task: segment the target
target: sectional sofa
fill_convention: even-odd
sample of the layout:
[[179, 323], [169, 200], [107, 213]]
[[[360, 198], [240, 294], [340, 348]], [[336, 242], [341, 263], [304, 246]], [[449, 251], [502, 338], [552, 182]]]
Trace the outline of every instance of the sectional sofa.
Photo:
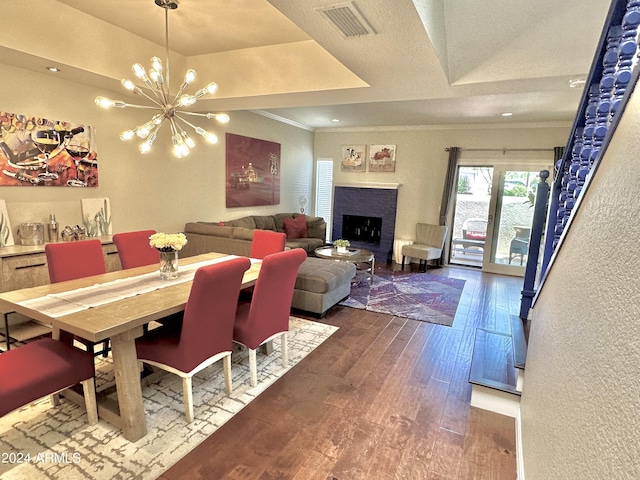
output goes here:
[[221, 222], [191, 222], [186, 224], [184, 231], [188, 241], [180, 253], [181, 258], [213, 251], [237, 255], [249, 256], [254, 230], [263, 229], [287, 233], [286, 248], [303, 248], [309, 257], [301, 265], [294, 289], [292, 308], [320, 317], [324, 316], [327, 310], [350, 295], [351, 281], [356, 273], [356, 267], [351, 263], [319, 259], [313, 256], [314, 250], [325, 244], [326, 222], [321, 217], [312, 217], [294, 213], [280, 213], [275, 215], [257, 216], [248, 216], [233, 220]]

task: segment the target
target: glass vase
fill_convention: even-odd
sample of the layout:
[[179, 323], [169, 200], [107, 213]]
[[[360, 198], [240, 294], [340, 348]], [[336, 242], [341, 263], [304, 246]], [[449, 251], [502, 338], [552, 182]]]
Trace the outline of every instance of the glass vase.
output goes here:
[[160, 251], [160, 261], [159, 270], [161, 279], [166, 280], [176, 279], [178, 276], [178, 251], [173, 250], [171, 251]]

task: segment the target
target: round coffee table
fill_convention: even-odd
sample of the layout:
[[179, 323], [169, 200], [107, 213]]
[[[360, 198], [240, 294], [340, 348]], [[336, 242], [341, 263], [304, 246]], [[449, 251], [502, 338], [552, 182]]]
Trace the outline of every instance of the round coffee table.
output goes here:
[[317, 257], [331, 260], [349, 262], [355, 264], [357, 271], [369, 274], [371, 282], [373, 283], [373, 276], [375, 264], [375, 256], [371, 251], [361, 248], [348, 248], [346, 253], [338, 253], [336, 248], [329, 246], [316, 248], [314, 252]]

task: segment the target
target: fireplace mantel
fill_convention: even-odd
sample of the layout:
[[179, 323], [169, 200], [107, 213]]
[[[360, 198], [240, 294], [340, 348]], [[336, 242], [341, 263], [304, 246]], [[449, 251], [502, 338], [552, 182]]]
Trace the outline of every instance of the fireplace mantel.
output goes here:
[[351, 183], [343, 182], [334, 183], [336, 187], [366, 188], [391, 189], [398, 189], [403, 184], [397, 183], [391, 183], [369, 182], [363, 182]]

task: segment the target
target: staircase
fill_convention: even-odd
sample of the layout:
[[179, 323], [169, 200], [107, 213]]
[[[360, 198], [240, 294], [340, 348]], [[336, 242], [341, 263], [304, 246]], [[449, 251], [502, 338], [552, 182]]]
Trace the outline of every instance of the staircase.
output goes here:
[[469, 380], [472, 386], [471, 406], [513, 417], [515, 418], [519, 410], [527, 348], [523, 322], [517, 315], [511, 315], [511, 333], [507, 334], [480, 328], [476, 330]]

